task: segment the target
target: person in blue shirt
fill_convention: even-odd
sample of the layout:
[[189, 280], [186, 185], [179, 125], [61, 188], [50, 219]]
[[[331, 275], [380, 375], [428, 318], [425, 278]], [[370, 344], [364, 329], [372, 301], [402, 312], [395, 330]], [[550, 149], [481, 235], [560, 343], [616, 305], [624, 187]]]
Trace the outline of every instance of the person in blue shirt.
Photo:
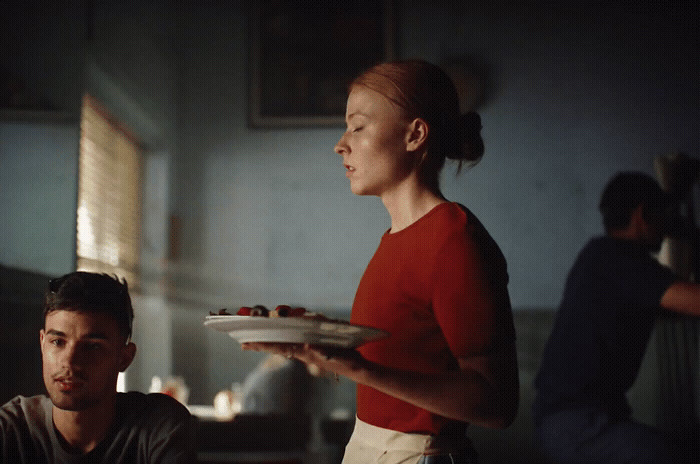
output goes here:
[[700, 316], [700, 285], [685, 281], [657, 261], [651, 254], [659, 251], [668, 226], [668, 213], [674, 203], [651, 176], [637, 172], [622, 172], [612, 178], [604, 190], [599, 204], [607, 234], [590, 240], [580, 252], [569, 274], [551, 334], [545, 346], [540, 368], [535, 380], [536, 393], [533, 409], [536, 439], [542, 450], [554, 463], [606, 463], [667, 463], [673, 461], [670, 447], [659, 430], [633, 420], [626, 395], [636, 378], [657, 316], [662, 310]]

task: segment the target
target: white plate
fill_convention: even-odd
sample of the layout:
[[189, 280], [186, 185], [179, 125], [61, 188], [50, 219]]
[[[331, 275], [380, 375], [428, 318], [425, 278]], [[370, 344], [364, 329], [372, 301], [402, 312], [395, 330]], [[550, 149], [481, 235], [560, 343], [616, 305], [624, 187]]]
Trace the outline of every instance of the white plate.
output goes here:
[[239, 343], [256, 342], [304, 343], [349, 348], [353, 348], [365, 343], [388, 336], [387, 332], [379, 329], [340, 322], [335, 322], [299, 317], [269, 317], [226, 315], [211, 315], [206, 317], [204, 325], [222, 332], [226, 332]]

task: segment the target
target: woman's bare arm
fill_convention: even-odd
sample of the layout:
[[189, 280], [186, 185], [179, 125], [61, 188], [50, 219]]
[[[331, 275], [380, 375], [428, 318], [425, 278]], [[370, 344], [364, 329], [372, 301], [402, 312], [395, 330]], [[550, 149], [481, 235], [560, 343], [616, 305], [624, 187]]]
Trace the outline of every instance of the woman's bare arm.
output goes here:
[[341, 350], [303, 345], [256, 343], [244, 344], [243, 349], [266, 351], [293, 357], [307, 364], [313, 364], [326, 371], [333, 372], [434, 413], [453, 419], [467, 422], [490, 428], [505, 428], [515, 419], [519, 400], [519, 385], [515, 343], [511, 342], [489, 354], [458, 359], [460, 370], [437, 373], [423, 373], [386, 367], [366, 360], [355, 350]]

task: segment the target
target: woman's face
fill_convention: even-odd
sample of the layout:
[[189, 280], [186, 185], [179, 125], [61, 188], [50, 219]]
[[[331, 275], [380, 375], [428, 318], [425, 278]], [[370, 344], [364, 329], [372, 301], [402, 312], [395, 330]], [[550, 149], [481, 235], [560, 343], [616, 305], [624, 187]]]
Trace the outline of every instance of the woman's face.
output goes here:
[[409, 123], [402, 115], [400, 109], [379, 93], [363, 86], [356, 86], [351, 91], [348, 98], [346, 112], [346, 121], [347, 129], [335, 146], [335, 152], [342, 155], [347, 177], [350, 179], [351, 191], [358, 195], [373, 195], [380, 196], [397, 188], [411, 173], [416, 168], [412, 152], [407, 151], [407, 142], [409, 138]]

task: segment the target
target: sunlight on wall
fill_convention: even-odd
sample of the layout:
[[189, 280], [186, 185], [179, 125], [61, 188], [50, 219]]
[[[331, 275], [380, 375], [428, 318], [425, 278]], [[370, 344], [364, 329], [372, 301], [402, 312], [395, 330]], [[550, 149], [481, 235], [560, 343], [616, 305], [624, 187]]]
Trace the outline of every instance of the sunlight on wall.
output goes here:
[[117, 391], [120, 392], [126, 392], [126, 373], [121, 371], [118, 375], [117, 384]]

